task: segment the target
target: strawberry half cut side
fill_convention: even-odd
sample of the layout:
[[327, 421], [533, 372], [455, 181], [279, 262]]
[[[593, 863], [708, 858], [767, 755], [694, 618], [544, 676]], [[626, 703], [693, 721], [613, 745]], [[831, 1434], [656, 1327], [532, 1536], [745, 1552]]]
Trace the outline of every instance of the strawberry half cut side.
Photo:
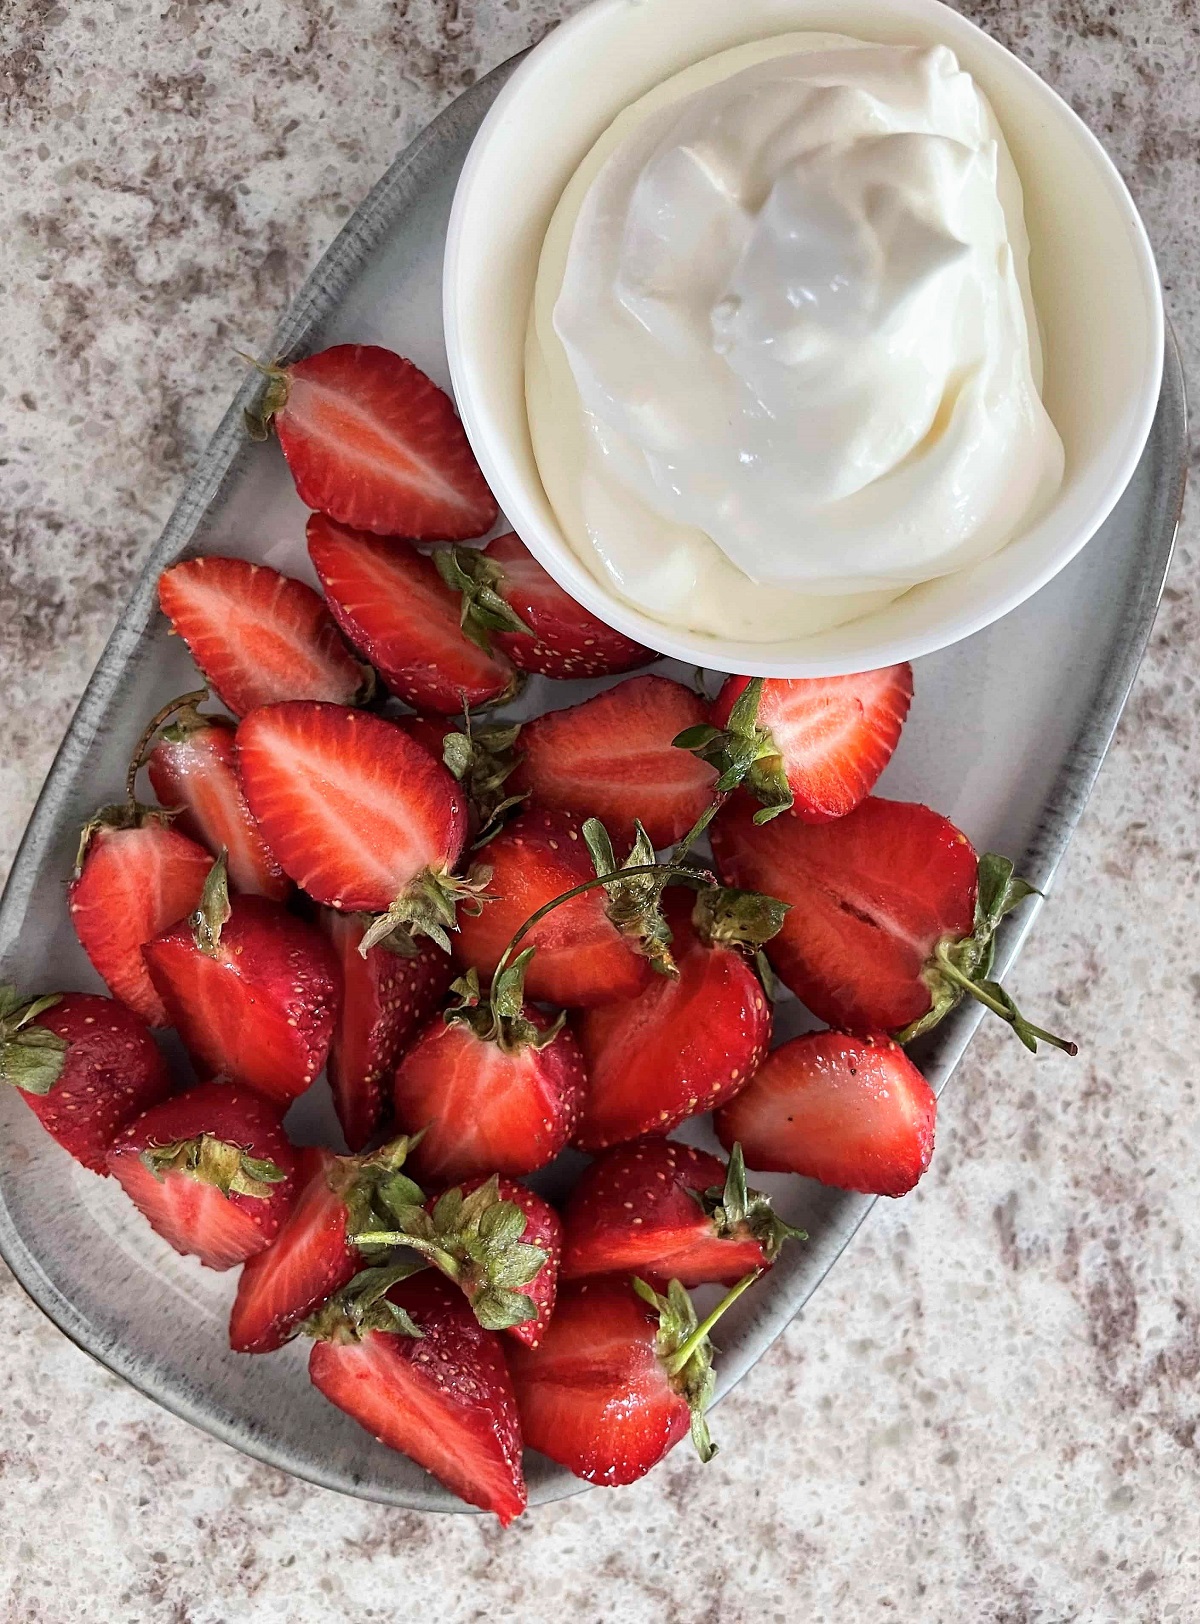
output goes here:
[[900, 1196], [912, 1189], [926, 1170], [932, 1157], [937, 1106], [933, 1091], [896, 1042], [884, 1036], [860, 1038], [837, 1032], [818, 1032], [799, 1037], [774, 1050], [747, 1089], [715, 1115], [715, 1129], [723, 1146], [741, 1143], [747, 1162], [759, 1170], [797, 1173], [829, 1185], [866, 1194]]
[[370, 699], [374, 686], [373, 673], [353, 658], [321, 597], [308, 585], [266, 566], [235, 557], [209, 556], [183, 561], [164, 571], [159, 581], [159, 604], [186, 645], [207, 682], [230, 711], [239, 717], [262, 705], [288, 700], [321, 700], [349, 706]]
[[96, 995], [69, 993], [26, 999], [13, 986], [0, 986], [0, 1082], [15, 1086], [47, 1132], [80, 1163], [100, 1175], [107, 1175], [106, 1149], [118, 1130], [132, 1118], [167, 1098], [173, 1091], [173, 1080], [162, 1054], [143, 1022], [121, 1003]]
[[464, 846], [469, 824], [464, 794], [452, 775], [392, 721], [335, 705], [290, 703], [261, 708], [242, 720], [237, 737], [238, 772], [248, 803], [280, 865], [314, 900], [342, 911], [378, 914], [359, 947], [364, 952], [398, 926], [429, 936], [448, 952], [458, 904], [477, 908], [487, 876], [461, 878], [452, 873]]
[[896, 748], [913, 697], [912, 669], [907, 663], [867, 673], [814, 679], [794, 679], [729, 677], [713, 704], [709, 722], [682, 731], [674, 742], [712, 765], [719, 775], [718, 790], [725, 794], [742, 784], [762, 804], [755, 821], [763, 823], [791, 808], [804, 821], [821, 822], [847, 815], [870, 793]]
[[334, 617], [350, 641], [376, 666], [390, 691], [419, 709], [451, 714], [506, 702], [516, 694], [521, 684], [513, 667], [504, 655], [484, 652], [465, 635], [459, 621], [459, 600], [443, 581], [433, 561], [398, 536], [384, 539], [352, 530], [314, 514], [307, 527], [308, 551]]
[[725, 882], [768, 892], [791, 906], [780, 932], [765, 948], [773, 969], [817, 1017], [832, 1026], [863, 1033], [892, 1032], [905, 1042], [930, 1029], [968, 994], [1008, 1022], [1027, 1048], [1042, 1040], [1073, 1054], [1075, 1045], [1025, 1021], [1006, 991], [990, 978], [996, 931], [1003, 918], [1034, 890], [1015, 875], [1010, 861], [990, 853], [980, 860], [964, 835], [948, 819], [921, 805], [869, 797], [848, 816], [823, 824], [806, 824], [791, 814], [758, 826], [752, 801], [740, 791], [721, 810], [710, 830], [715, 860]]
[[225, 716], [201, 714], [194, 695], [184, 697], [149, 753], [146, 764], [153, 789], [161, 804], [177, 813], [174, 827], [205, 847], [214, 857], [224, 849], [231, 885], [240, 892], [262, 895], [276, 901], [286, 901], [292, 890], [291, 883], [268, 848], [246, 804], [236, 773], [234, 724]]
[[645, 1139], [607, 1151], [585, 1170], [570, 1197], [564, 1213], [563, 1278], [570, 1279], [610, 1273], [633, 1273], [660, 1285], [674, 1278], [687, 1287], [708, 1283], [735, 1284], [744, 1274], [769, 1268], [787, 1238], [802, 1238], [802, 1233], [781, 1221], [766, 1196], [748, 1189], [740, 1146], [733, 1146], [728, 1164], [698, 1148], [661, 1139]]
[[463, 540], [486, 534], [499, 513], [448, 395], [410, 361], [376, 345], [338, 345], [286, 366], [261, 368], [269, 377], [260, 409], [246, 414], [252, 438], [265, 439], [272, 422], [302, 502], [342, 523], [382, 535], [444, 541]]
[[431, 1269], [397, 1281], [412, 1264], [365, 1271], [306, 1326], [316, 1338], [308, 1368], [315, 1387], [386, 1446], [409, 1456], [464, 1502], [495, 1514], [505, 1527], [526, 1508], [527, 1499], [521, 1460], [522, 1439], [512, 1385], [498, 1337], [481, 1327], [459, 1289]]

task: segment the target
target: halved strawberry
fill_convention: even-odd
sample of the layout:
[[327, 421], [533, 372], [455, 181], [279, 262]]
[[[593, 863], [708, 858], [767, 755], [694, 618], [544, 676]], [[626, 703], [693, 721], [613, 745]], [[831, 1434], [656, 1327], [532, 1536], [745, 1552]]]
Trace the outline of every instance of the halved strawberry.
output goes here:
[[361, 1151], [379, 1126], [385, 1107], [385, 1082], [404, 1047], [437, 1010], [455, 975], [451, 961], [437, 945], [427, 940], [418, 942], [399, 931], [362, 954], [359, 949], [369, 923], [369, 917], [322, 909], [319, 922], [341, 964], [343, 996], [327, 1060], [327, 1073], [339, 1121], [350, 1151]]
[[562, 1224], [554, 1210], [534, 1192], [511, 1178], [494, 1175], [487, 1179], [475, 1178], [421, 1204], [418, 1189], [405, 1201], [398, 1180], [380, 1191], [380, 1204], [389, 1208], [390, 1222], [358, 1238], [375, 1246], [410, 1248], [462, 1287], [480, 1323], [489, 1330], [504, 1330], [527, 1346], [537, 1346], [554, 1309], [562, 1250]]
[[1041, 1039], [1074, 1054], [1075, 1046], [1025, 1021], [1003, 989], [989, 979], [996, 930], [1003, 917], [1033, 891], [1014, 875], [1011, 861], [991, 854], [979, 859], [965, 836], [948, 820], [924, 806], [870, 797], [844, 819], [812, 826], [789, 814], [758, 827], [752, 801], [739, 793], [725, 806], [711, 829], [714, 854], [723, 877], [731, 884], [764, 889], [791, 905], [781, 930], [765, 950], [778, 975], [822, 1021], [859, 1032], [894, 1031], [904, 1042], [933, 1026], [968, 993], [1006, 1020], [1031, 1050]]
[[223, 856], [212, 866], [197, 913], [146, 945], [143, 952], [152, 981], [190, 1054], [204, 1073], [223, 1074], [285, 1105], [307, 1089], [324, 1065], [341, 997], [340, 971], [334, 953], [318, 931], [277, 904], [258, 896], [229, 896]]
[[213, 859], [203, 847], [171, 827], [166, 817], [133, 804], [103, 808], [83, 831], [76, 871], [67, 891], [73, 927], [88, 957], [113, 994], [151, 1026], [169, 1025], [168, 1013], [152, 983], [142, 955], [142, 945], [196, 909]]
[[544, 1339], [536, 1349], [512, 1348], [509, 1360], [525, 1443], [586, 1480], [610, 1487], [642, 1478], [689, 1430], [702, 1461], [715, 1454], [704, 1417], [713, 1387], [712, 1348], [706, 1332], [755, 1276], [747, 1275], [700, 1325], [690, 1298], [677, 1280], [662, 1297], [641, 1281], [610, 1275], [565, 1284]]
[[712, 707], [711, 722], [683, 732], [675, 742], [715, 767], [722, 793], [742, 784], [763, 804], [756, 818], [762, 823], [791, 808], [806, 822], [824, 822], [847, 815], [870, 793], [896, 748], [913, 694], [912, 668], [906, 663], [866, 673], [814, 679], [728, 678]]
[[175, 826], [216, 855], [224, 849], [231, 883], [239, 891], [286, 901], [293, 887], [268, 848], [242, 794], [235, 767], [235, 725], [225, 717], [202, 715], [193, 703], [180, 708], [147, 757], [148, 776], [162, 806], [179, 810]]
[[785, 910], [769, 897], [717, 890], [673, 893], [667, 906], [677, 977], [653, 976], [635, 997], [584, 1011], [575, 1025], [589, 1081], [574, 1143], [591, 1152], [649, 1134], [664, 1135], [686, 1118], [713, 1109], [744, 1087], [768, 1050], [772, 1024], [771, 1004], [754, 969], [739, 949], [742, 943], [757, 947], [778, 929]]
[[[378, 1226], [387, 1211], [373, 1208], [379, 1189], [393, 1179], [405, 1161], [410, 1142], [402, 1137], [367, 1157], [340, 1157], [317, 1146], [300, 1152], [297, 1199], [273, 1244], [248, 1261], [240, 1278], [229, 1326], [230, 1346], [236, 1351], [261, 1354], [281, 1347], [300, 1327], [301, 1323], [350, 1282], [365, 1267], [364, 1253], [350, 1237]], [[373, 1259], [379, 1255], [374, 1248], [365, 1249]]]
[[393, 722], [335, 705], [295, 703], [264, 707], [244, 719], [237, 734], [238, 772], [247, 801], [281, 867], [317, 901], [344, 911], [382, 914], [363, 939], [368, 947], [402, 924], [431, 936], [448, 949], [447, 929], [454, 928], [456, 899], [474, 896], [471, 885], [451, 874], [468, 833], [465, 799], [453, 776]]
[[496, 977], [489, 1001], [482, 1002], [474, 972], [454, 984], [460, 1001], [427, 1027], [401, 1059], [392, 1081], [396, 1121], [405, 1131], [422, 1135], [411, 1156], [415, 1176], [444, 1183], [496, 1172], [518, 1176], [548, 1164], [566, 1144], [576, 1121], [584, 1078], [578, 1046], [560, 1018], [556, 1021], [524, 1005], [524, 977], [533, 949], [527, 949]]
[[749, 1272], [763, 1270], [773, 1263], [784, 1241], [800, 1233], [778, 1219], [767, 1197], [747, 1188], [743, 1158], [736, 1144], [729, 1164], [693, 1146], [650, 1137], [606, 1151], [582, 1173], [564, 1211], [563, 1279], [612, 1273], [636, 1274], [656, 1283], [676, 1279], [686, 1287], [715, 1282], [732, 1285]]
[[159, 582], [159, 602], [217, 696], [237, 717], [265, 704], [291, 699], [321, 700], [350, 705], [369, 695], [373, 676], [352, 657], [322, 600], [311, 587], [265, 566], [233, 557], [209, 556], [184, 561], [164, 571]]
[[279, 1109], [255, 1093], [232, 1083], [214, 1080], [158, 1105], [133, 1120], [117, 1134], [107, 1153], [107, 1167], [152, 1226], [178, 1253], [197, 1255], [204, 1265], [219, 1270], [231, 1268], [271, 1244], [292, 1205], [295, 1193], [296, 1156], [283, 1131]]
[[518, 686], [515, 670], [505, 656], [486, 653], [463, 634], [458, 596], [445, 585], [431, 559], [400, 538], [382, 539], [344, 527], [318, 514], [308, 520], [308, 550], [334, 616], [349, 640], [375, 664], [389, 689], [414, 707], [450, 714], [510, 699]]
[[[635, 995], [651, 979], [653, 962], [670, 965], [652, 896], [639, 877], [605, 888], [597, 887], [554, 908], [529, 931], [524, 941], [537, 949], [526, 975], [526, 992], [532, 1000], [562, 1007], [585, 1007]], [[489, 982], [515, 932], [536, 912], [574, 887], [596, 879], [597, 869], [580, 822], [566, 813], [532, 810], [517, 817], [486, 848], [486, 861], [491, 871], [487, 904], [477, 917], [462, 918], [455, 955]], [[627, 863], [636, 867], [654, 857], [648, 843], [637, 844]]]
[[338, 345], [285, 367], [267, 368], [269, 381], [260, 410], [246, 415], [253, 438], [265, 439], [272, 421], [302, 502], [348, 525], [387, 536], [407, 536], [422, 540], [463, 540], [484, 534], [494, 525], [498, 511], [448, 396], [410, 361], [374, 345]]
[[519, 670], [561, 679], [589, 678], [626, 671], [659, 658], [657, 654], [606, 625], [573, 599], [544, 570], [517, 535], [511, 533], [495, 539], [483, 549], [451, 548], [434, 554], [445, 582], [463, 595], [463, 629], [483, 648], [499, 647]]
[[80, 1163], [98, 1174], [107, 1175], [106, 1151], [120, 1126], [173, 1093], [173, 1080], [159, 1048], [140, 1019], [122, 1004], [100, 996], [74, 993], [48, 995], [27, 1001], [13, 986], [0, 986], [0, 1082], [15, 1086], [49, 1134]]
[[356, 1294], [354, 1283], [310, 1322], [310, 1333], [320, 1337], [310, 1353], [309, 1376], [320, 1391], [386, 1445], [409, 1456], [467, 1503], [495, 1513], [504, 1527], [526, 1507], [526, 1493], [521, 1462], [521, 1436], [511, 1381], [498, 1337], [480, 1326], [459, 1289], [431, 1269], [377, 1293], [387, 1281], [387, 1270], [367, 1271]]
[[798, 1037], [774, 1050], [745, 1091], [715, 1114], [716, 1131], [724, 1147], [740, 1142], [747, 1162], [756, 1169], [797, 1173], [829, 1185], [870, 1194], [900, 1196], [915, 1186], [929, 1164], [933, 1150], [937, 1103], [932, 1090], [895, 1041], [883, 1036], [858, 1038], [827, 1030]]
[[511, 779], [512, 789], [531, 791], [537, 806], [599, 818], [618, 838], [631, 839], [640, 820], [655, 847], [667, 846], [682, 837], [709, 805], [717, 775], [710, 765], [673, 746], [676, 735], [705, 721], [705, 705], [697, 695], [679, 683], [653, 674], [629, 679], [569, 709], [550, 712], [525, 725], [520, 738], [523, 757]]

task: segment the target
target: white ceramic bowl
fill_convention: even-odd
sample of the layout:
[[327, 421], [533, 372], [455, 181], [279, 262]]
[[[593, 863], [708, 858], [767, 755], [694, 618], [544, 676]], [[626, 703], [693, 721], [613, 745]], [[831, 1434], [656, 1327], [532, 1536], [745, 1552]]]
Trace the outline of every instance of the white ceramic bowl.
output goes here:
[[[1164, 339], [1161, 294], [1152, 251], [1128, 191], [1102, 147], [1066, 103], [1004, 47], [937, 0], [596, 0], [535, 48], [502, 90], [471, 148], [455, 197], [445, 260], [444, 307], [447, 351], [459, 408], [478, 459], [508, 519], [547, 570], [575, 597], [617, 629], [665, 653], [706, 666], [749, 674], [811, 676], [873, 668], [933, 651], [971, 635], [1017, 606], [1059, 572], [1102, 525], [1132, 475], [1149, 433], [1160, 389]], [[728, 47], [794, 30], [828, 30], [885, 42], [949, 45], [986, 93], [999, 119], [1023, 182], [1034, 295], [1045, 342], [1044, 400], [1066, 446], [1066, 479], [1053, 503], [1032, 526], [989, 560], [915, 588], [885, 608], [833, 630], [770, 645], [721, 639], [659, 624], [616, 596], [576, 555], [562, 534], [539, 477], [527, 425], [524, 391], [526, 326], [544, 233], [565, 185], [597, 138], [623, 107], [678, 71]]]

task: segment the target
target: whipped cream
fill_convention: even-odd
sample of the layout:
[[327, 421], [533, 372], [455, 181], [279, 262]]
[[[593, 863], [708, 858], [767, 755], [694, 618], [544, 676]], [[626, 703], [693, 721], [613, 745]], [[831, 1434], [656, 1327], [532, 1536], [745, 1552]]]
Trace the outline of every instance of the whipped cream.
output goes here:
[[757, 641], [776, 641], [850, 621], [923, 582], [994, 554], [1044, 505], [1063, 479], [1063, 446], [1040, 400], [1041, 365], [1019, 179], [986, 99], [949, 49], [873, 45], [834, 35], [790, 35], [724, 53], [677, 76], [628, 108], [602, 137], [568, 186], [545, 239], [527, 346], [527, 407], [538, 468], [562, 529], [579, 556], [630, 602], [664, 623]]

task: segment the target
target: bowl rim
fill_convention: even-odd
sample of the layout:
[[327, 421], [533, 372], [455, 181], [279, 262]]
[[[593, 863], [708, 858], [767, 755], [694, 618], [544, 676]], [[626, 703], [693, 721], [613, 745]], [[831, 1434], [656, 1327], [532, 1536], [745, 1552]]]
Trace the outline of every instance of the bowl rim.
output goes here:
[[[474, 222], [473, 208], [494, 135], [511, 120], [514, 107], [551, 63], [567, 56], [591, 29], [628, 9], [629, 0], [592, 0], [525, 55], [494, 101], [471, 145], [456, 188], [449, 221], [442, 282], [443, 323], [450, 374], [458, 410], [478, 462], [506, 518], [544, 568], [586, 608], [625, 635], [671, 657], [728, 672], [775, 677], [809, 677], [844, 674], [915, 659], [968, 638], [1013, 611], [1055, 577], [1103, 526], [1132, 478], [1150, 434], [1162, 386], [1166, 333], [1161, 282], [1148, 232], [1120, 171], [1094, 132], [1055, 89], [993, 35], [940, 0], [890, 0], [889, 14], [932, 20], [949, 35], [973, 36], [1028, 85], [1080, 140], [1124, 221], [1150, 323], [1141, 383], [1134, 402], [1126, 402], [1125, 425], [1101, 491], [1086, 516], [1043, 553], [1037, 566], [1002, 578], [979, 593], [971, 607], [941, 615], [923, 629], [902, 630], [839, 653], [778, 653], [779, 644], [717, 638], [658, 622], [615, 594], [575, 553], [558, 527], [531, 510], [528, 481], [510, 450], [511, 437], [483, 401], [483, 373], [464, 338], [460, 290]], [[824, 645], [863, 623], [859, 619], [816, 635]], [[1019, 533], [994, 558], [1022, 539]]]

